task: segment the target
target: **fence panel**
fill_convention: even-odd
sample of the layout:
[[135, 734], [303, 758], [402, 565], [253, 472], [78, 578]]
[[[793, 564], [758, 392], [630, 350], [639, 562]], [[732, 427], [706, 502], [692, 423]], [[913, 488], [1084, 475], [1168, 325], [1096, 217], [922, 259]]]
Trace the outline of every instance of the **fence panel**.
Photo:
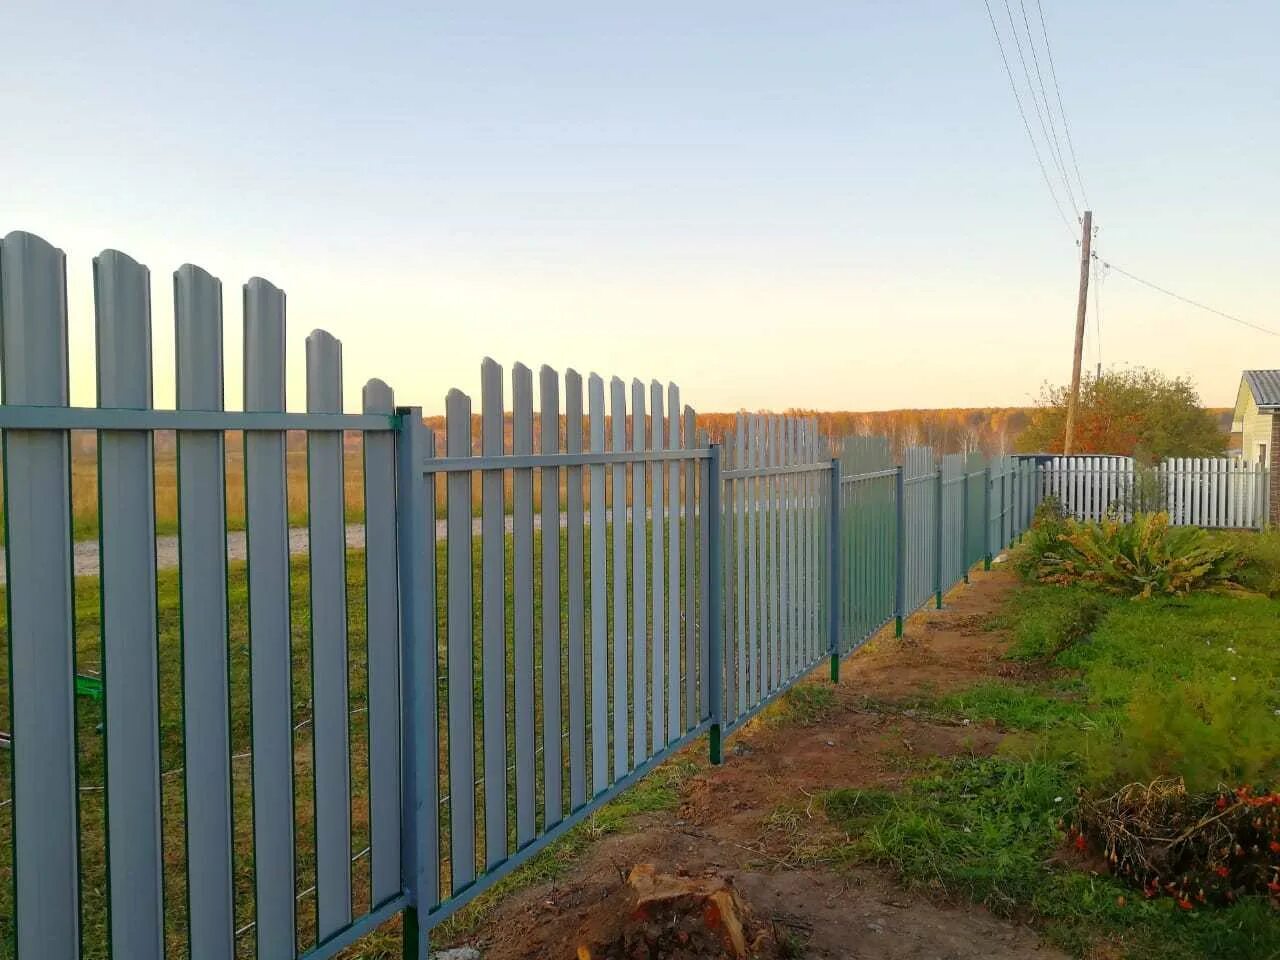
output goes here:
[[936, 539], [936, 471], [933, 449], [926, 447], [913, 447], [904, 451], [903, 468], [905, 531], [905, 588], [903, 615], [907, 615], [925, 603], [935, 593]]
[[1166, 511], [1170, 524], [1229, 529], [1261, 529], [1266, 523], [1266, 469], [1231, 458], [1172, 458], [1145, 468], [1130, 457], [1110, 456], [1035, 457], [1022, 459], [1023, 464], [1035, 459], [1036, 500], [1054, 497], [1065, 515], [1079, 520], [1096, 522], [1113, 516], [1131, 521], [1135, 512]]
[[823, 491], [830, 485], [830, 460], [814, 420], [742, 414], [724, 442], [725, 566], [725, 717], [727, 732], [742, 723], [825, 656], [826, 527], [829, 507]]
[[[156, 958], [177, 951], [193, 957], [332, 955], [406, 905], [404, 868], [412, 868], [412, 885], [431, 900], [429, 827], [401, 844], [399, 593], [396, 518], [395, 422], [390, 391], [375, 380], [366, 389], [367, 416], [341, 414], [340, 344], [319, 330], [308, 339], [308, 414], [284, 411], [284, 293], [259, 277], [243, 285], [244, 412], [225, 412], [221, 281], [189, 264], [174, 273], [177, 410], [153, 410], [149, 272], [124, 254], [109, 250], [94, 259], [98, 407], [69, 408], [65, 262], [59, 250], [29, 234], [10, 234], [0, 242], [0, 336], [3, 340], [3, 429], [12, 752], [9, 756], [14, 820], [16, 935], [0, 949], [7, 956], [64, 960], [86, 954]], [[97, 431], [103, 699], [98, 730], [92, 706], [80, 711], [81, 736], [101, 735], [106, 746], [79, 758], [107, 800], [86, 818], [77, 779], [70, 449], [71, 429]], [[368, 661], [370, 849], [351, 857], [351, 761], [342, 430], [374, 431], [378, 440], [365, 448]], [[286, 477], [286, 430], [308, 433], [308, 607], [301, 632], [292, 612]], [[176, 432], [179, 528], [177, 573], [165, 591], [158, 589], [155, 531], [156, 431]], [[246, 561], [229, 562], [227, 536], [227, 433], [243, 439]], [[311, 797], [295, 808], [295, 731], [314, 726]], [[313, 653], [310, 716], [294, 724], [293, 655]], [[80, 927], [79, 889], [89, 883], [105, 888], [104, 924]], [[233, 728], [251, 777], [237, 783], [252, 804], [233, 828]], [[354, 919], [353, 859], [371, 854], [364, 915]], [[299, 943], [298, 902], [316, 896], [315, 942]], [[161, 833], [161, 782], [173, 783], [181, 814]], [[316, 884], [298, 891], [296, 862], [316, 864]], [[160, 772], [162, 741], [181, 752], [172, 769]], [[169, 885], [186, 893], [182, 903], [164, 904]], [[297, 829], [314, 805], [315, 833]], [[252, 849], [233, 857], [233, 843], [247, 839]], [[243, 583], [233, 610], [229, 583]], [[186, 847], [175, 856], [165, 841]]]
[[860, 646], [893, 618], [895, 609], [896, 533], [896, 473], [886, 439], [875, 437], [851, 437], [843, 440], [840, 458], [840, 555], [839, 570], [841, 582], [840, 651], [846, 654]]
[[[605, 424], [603, 379], [589, 377], [585, 412], [580, 375], [539, 368], [539, 411], [534, 416], [529, 369], [518, 364], [513, 370], [513, 453], [507, 455], [496, 441], [474, 452], [470, 399], [460, 391], [451, 391], [447, 401], [448, 456], [424, 459], [417, 468], [429, 476], [444, 475], [449, 514], [441, 545], [449, 562], [448, 603], [442, 627], [449, 667], [447, 796], [441, 802], [451, 880], [422, 922], [432, 927], [575, 825], [669, 753], [709, 728], [710, 713], [697, 708], [705, 679], [682, 677], [683, 665], [709, 662], [706, 646], [710, 631], [684, 629], [702, 586], [689, 590], [682, 576], [696, 577], [694, 558], [709, 553], [695, 521], [689, 544], [680, 537], [683, 516], [696, 520], [710, 451], [681, 441], [679, 389], [670, 384], [632, 382], [632, 410], [626, 410], [623, 381], [613, 380], [612, 424]], [[472, 676], [471, 663], [484, 664], [484, 610], [505, 602], [505, 584], [486, 567], [483, 536], [478, 569], [470, 550], [476, 532], [472, 491], [477, 477], [481, 483], [480, 528], [484, 528], [484, 480], [513, 473], [514, 611], [511, 634], [502, 624], [503, 644], [514, 645], [515, 689]], [[499, 772], [484, 731], [493, 715], [506, 716], [508, 695], [515, 700], [514, 758]], [[511, 849], [488, 822], [483, 830], [476, 821], [476, 790], [484, 796], [487, 817], [502, 803], [514, 803], [519, 842]], [[481, 384], [496, 401], [495, 364], [486, 361]], [[537, 719], [537, 736], [521, 736], [522, 714]], [[679, 715], [682, 692], [694, 706], [687, 725]], [[479, 651], [472, 609], [481, 610]], [[516, 770], [514, 794], [504, 778], [507, 769]], [[481, 425], [500, 423], [487, 406]], [[613, 618], [622, 629], [608, 635], [611, 600]], [[535, 645], [533, 617], [540, 609], [539, 635]], [[613, 449], [602, 449], [612, 432]]]

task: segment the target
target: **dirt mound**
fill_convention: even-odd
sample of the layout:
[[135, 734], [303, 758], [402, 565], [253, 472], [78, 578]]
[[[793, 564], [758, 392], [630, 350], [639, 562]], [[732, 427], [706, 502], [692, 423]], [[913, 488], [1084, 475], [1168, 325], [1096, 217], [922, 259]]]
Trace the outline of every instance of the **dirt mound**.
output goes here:
[[576, 960], [743, 960], [776, 956], [769, 932], [754, 922], [751, 911], [728, 879], [712, 873], [698, 878], [658, 873], [652, 864], [640, 864], [631, 871], [626, 884], [594, 916], [595, 928], [577, 931]]

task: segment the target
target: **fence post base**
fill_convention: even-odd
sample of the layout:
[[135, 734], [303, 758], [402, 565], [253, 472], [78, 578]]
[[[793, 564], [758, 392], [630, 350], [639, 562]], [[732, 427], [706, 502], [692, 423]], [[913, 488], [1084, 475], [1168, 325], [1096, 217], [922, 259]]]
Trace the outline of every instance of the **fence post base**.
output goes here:
[[840, 680], [840, 658], [838, 654], [834, 652], [830, 656], [830, 678], [832, 683], [838, 684]]
[[984, 571], [990, 571], [992, 564], [992, 556], [988, 554], [984, 556], [983, 567]]
[[904, 628], [904, 620], [902, 616], [897, 616], [895, 619], [895, 637], [902, 637]]
[[940, 611], [943, 607], [943, 595], [941, 591], [937, 591], [935, 595], [935, 608]]
[[713, 723], [710, 728], [709, 733], [709, 759], [711, 764], [716, 765], [721, 765], [723, 761], [722, 750], [722, 742], [721, 727], [719, 723]]
[[405, 908], [402, 914], [402, 960], [419, 960], [427, 954], [427, 950], [423, 949], [420, 956], [419, 949], [422, 942], [418, 918], [418, 912], [416, 907], [410, 906]]

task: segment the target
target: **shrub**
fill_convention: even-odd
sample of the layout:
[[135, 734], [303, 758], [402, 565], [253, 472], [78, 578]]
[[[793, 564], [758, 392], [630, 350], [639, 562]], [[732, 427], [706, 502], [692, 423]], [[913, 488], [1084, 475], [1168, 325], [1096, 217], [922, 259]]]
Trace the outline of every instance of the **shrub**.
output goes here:
[[1263, 532], [1221, 532], [1215, 535], [1218, 540], [1239, 551], [1244, 559], [1238, 578], [1246, 588], [1271, 597], [1280, 596], [1280, 531], [1270, 530]]
[[1026, 577], [1045, 583], [1091, 585], [1113, 594], [1135, 598], [1182, 594], [1201, 589], [1243, 589], [1238, 578], [1245, 559], [1233, 544], [1192, 527], [1170, 527], [1166, 513], [1138, 514], [1132, 522], [1110, 519], [1095, 523], [1047, 519], [1034, 526], [1017, 565]]
[[1122, 715], [1112, 718], [1101, 716], [1090, 749], [1083, 748], [1083, 774], [1089, 782], [1114, 784], [1180, 774], [1192, 790], [1207, 790], [1221, 782], [1265, 782], [1280, 772], [1280, 722], [1274, 714], [1274, 694], [1264, 681], [1249, 676], [1229, 677], [1202, 673], [1191, 680], [1172, 680], [1148, 675], [1136, 681], [1134, 692]]

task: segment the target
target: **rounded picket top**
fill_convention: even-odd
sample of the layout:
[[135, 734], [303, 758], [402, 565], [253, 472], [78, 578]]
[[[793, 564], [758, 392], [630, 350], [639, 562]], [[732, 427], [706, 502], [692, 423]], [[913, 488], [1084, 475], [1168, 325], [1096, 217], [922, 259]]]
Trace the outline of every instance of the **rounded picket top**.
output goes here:
[[99, 406], [149, 410], [153, 403], [150, 280], [149, 270], [125, 253], [108, 248], [93, 259], [97, 362], [98, 370], [97, 386]]
[[39, 405], [66, 405], [68, 401], [68, 363], [65, 266], [65, 253], [42, 238], [26, 231], [12, 231], [0, 243], [0, 335], [3, 339], [3, 402]]
[[470, 397], [458, 388], [451, 388], [446, 395], [446, 445], [447, 455], [451, 457], [464, 457], [472, 455], [471, 406]]
[[187, 263], [174, 272], [174, 297], [176, 324], [177, 382], [178, 406], [183, 409], [218, 410], [223, 409], [223, 353], [221, 281], [199, 266]]
[[342, 413], [342, 353], [341, 342], [325, 330], [315, 329], [306, 337], [307, 411], [314, 413]]
[[394, 392], [383, 380], [376, 378], [371, 378], [364, 386], [362, 390], [363, 411], [367, 414], [390, 414], [394, 412]]
[[244, 359], [244, 401], [246, 410], [283, 411], [285, 406], [285, 328], [286, 302], [283, 290], [261, 277], [253, 277], [243, 285]]

